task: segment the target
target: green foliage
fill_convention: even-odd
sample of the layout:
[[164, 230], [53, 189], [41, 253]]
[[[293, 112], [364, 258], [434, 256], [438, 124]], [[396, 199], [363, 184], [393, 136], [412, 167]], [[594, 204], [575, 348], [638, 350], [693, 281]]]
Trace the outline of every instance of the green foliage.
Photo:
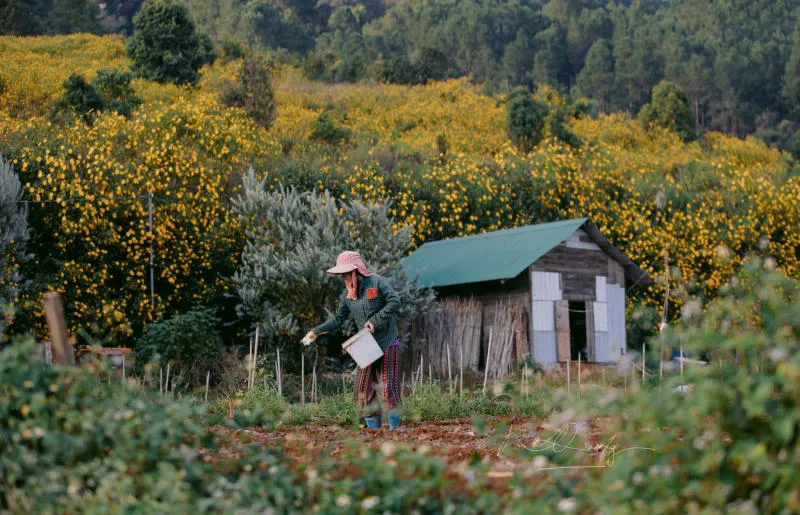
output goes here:
[[107, 109], [111, 109], [120, 114], [129, 117], [134, 109], [142, 103], [141, 99], [137, 96], [131, 85], [132, 74], [118, 70], [100, 69], [95, 79], [90, 85], [83, 76], [73, 73], [64, 84], [65, 93], [53, 105], [50, 112], [50, 118], [54, 123], [63, 124], [70, 123], [74, 117], [78, 117], [90, 126], [99, 112]]
[[40, 0], [6, 0], [0, 9], [0, 34], [5, 35], [23, 36], [40, 34], [44, 32], [45, 28], [45, 22], [40, 11]]
[[243, 108], [245, 112], [253, 121], [267, 128], [271, 126], [274, 119], [276, 106], [275, 95], [272, 85], [271, 70], [262, 56], [251, 54], [245, 57], [239, 69], [236, 85], [228, 83], [223, 87], [221, 98], [222, 102], [229, 106]]
[[129, 117], [134, 109], [143, 102], [136, 94], [131, 85], [132, 76], [131, 73], [118, 70], [100, 69], [97, 73], [96, 77], [92, 84], [96, 91], [102, 96], [105, 106], [126, 117]]
[[29, 236], [27, 209], [27, 205], [21, 203], [23, 196], [23, 189], [18, 177], [10, 164], [0, 154], [0, 342], [3, 341], [7, 326], [13, 315], [14, 310], [13, 306], [20, 292], [22, 285], [22, 277], [19, 265], [30, 258], [26, 253], [26, 247]]
[[652, 102], [645, 105], [640, 112], [639, 117], [640, 121], [647, 126], [654, 125], [670, 129], [676, 132], [686, 141], [691, 141], [697, 138], [697, 128], [695, 118], [690, 108], [687, 96], [681, 87], [671, 82], [663, 81], [653, 89]]
[[133, 62], [133, 71], [138, 75], [157, 82], [180, 84], [194, 84], [199, 78], [199, 69], [204, 65], [213, 61], [210, 39], [197, 35], [194, 23], [190, 20], [185, 6], [172, 0], [147, 0], [134, 19], [135, 32], [128, 43], [128, 54]]
[[376, 513], [437, 512], [477, 513], [471, 505], [477, 496], [495, 507], [501, 500], [491, 493], [478, 493], [479, 484], [457, 486], [441, 460], [389, 446], [380, 452], [355, 447], [343, 450], [341, 457], [355, 473], [342, 474], [341, 463], [322, 455], [312, 463], [299, 464], [284, 457], [279, 450], [269, 449], [257, 442], [227, 443], [235, 447], [221, 448], [221, 441], [199, 423], [204, 414], [203, 409], [186, 402], [172, 402], [144, 392], [130, 384], [127, 391], [117, 386], [111, 388], [84, 370], [73, 368], [49, 367], [30, 358], [34, 346], [20, 343], [0, 352], [0, 441], [5, 442], [0, 458], [0, 510], [15, 513], [26, 512], [91, 513], [115, 510], [142, 513], [167, 512], [297, 512], [313, 506], [323, 513], [342, 513], [357, 509]]
[[584, 96], [596, 99], [599, 104], [601, 112], [605, 112], [612, 100], [615, 92], [614, 83], [614, 67], [611, 43], [605, 39], [600, 39], [595, 42], [587, 53], [585, 65], [578, 75], [576, 84], [578, 93]]
[[523, 150], [528, 150], [536, 146], [544, 138], [545, 120], [548, 113], [548, 105], [535, 99], [524, 89], [511, 95], [507, 104], [508, 120], [508, 130], [510, 139]]
[[212, 308], [198, 307], [188, 312], [176, 315], [171, 318], [151, 323], [144, 330], [136, 345], [136, 358], [141, 363], [146, 363], [158, 357], [164, 367], [170, 362], [172, 377], [179, 378], [181, 383], [195, 385], [201, 384], [210, 370], [216, 368], [222, 349], [218, 328], [220, 322]]
[[103, 28], [101, 22], [101, 8], [95, 0], [54, 0], [52, 3], [53, 7], [49, 14], [49, 23], [52, 32], [56, 34], [68, 34], [81, 32], [98, 34], [103, 32]]
[[558, 95], [550, 88], [544, 87], [539, 90], [535, 96], [531, 96], [525, 89], [521, 88], [516, 89], [510, 94], [507, 105], [508, 127], [509, 138], [522, 150], [529, 151], [546, 138], [556, 138], [576, 147], [580, 145], [580, 141], [567, 127], [568, 122], [580, 107], [576, 108], [563, 103], [558, 99]]
[[345, 128], [338, 126], [328, 112], [323, 112], [318, 116], [313, 125], [311, 133], [308, 137], [313, 141], [320, 141], [331, 145], [335, 145], [347, 140], [350, 136], [350, 132]]
[[328, 276], [326, 263], [333, 263], [339, 253], [345, 250], [359, 250], [375, 272], [387, 277], [402, 300], [401, 317], [411, 317], [429, 306], [433, 298], [432, 292], [407, 279], [399, 263], [410, 247], [410, 226], [396, 227], [387, 202], [365, 203], [356, 199], [346, 202], [336, 200], [327, 192], [302, 193], [293, 188], [280, 188], [270, 193], [264, 181], [257, 180], [252, 170], [244, 178], [244, 192], [232, 204], [247, 237], [247, 245], [242, 257], [242, 264], [234, 278], [240, 299], [239, 313], [261, 322], [265, 338], [274, 344], [286, 339], [296, 348], [302, 331], [317, 325], [336, 309], [343, 286], [340, 279]]
[[103, 99], [93, 85], [89, 84], [83, 76], [78, 74], [72, 74], [64, 84], [65, 94], [56, 101], [51, 109], [50, 118], [54, 123], [70, 122], [73, 117], [78, 117], [90, 126], [95, 117], [105, 106]]

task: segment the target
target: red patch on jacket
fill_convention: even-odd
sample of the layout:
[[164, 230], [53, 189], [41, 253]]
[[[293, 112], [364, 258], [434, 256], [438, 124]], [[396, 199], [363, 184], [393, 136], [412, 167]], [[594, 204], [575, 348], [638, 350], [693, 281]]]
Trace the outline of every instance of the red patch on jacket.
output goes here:
[[367, 299], [371, 299], [369, 300], [376, 299], [378, 296], [378, 292], [377, 288], [368, 288], [367, 291]]

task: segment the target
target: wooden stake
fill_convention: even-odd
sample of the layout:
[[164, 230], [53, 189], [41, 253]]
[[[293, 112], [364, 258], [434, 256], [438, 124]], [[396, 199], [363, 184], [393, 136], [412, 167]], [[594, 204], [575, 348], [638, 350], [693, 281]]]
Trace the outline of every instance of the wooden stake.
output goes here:
[[681, 379], [683, 379], [684, 367], [684, 360], [683, 362], [684, 355], [682, 345], [680, 347], [680, 369]]
[[572, 393], [571, 392], [571, 370], [570, 372], [571, 364], [571, 356], [569, 356], [567, 362], [567, 374], [568, 390], [568, 394]]
[[305, 387], [304, 364], [304, 353], [301, 352], [301, 404], [304, 405], [305, 403]]
[[251, 383], [250, 387], [252, 388], [254, 384], [255, 373], [257, 366], [258, 353], [259, 337], [259, 333], [260, 323], [256, 323], [255, 342], [254, 349], [253, 366], [253, 370], [251, 378]]
[[162, 398], [163, 396], [163, 367], [160, 367], [159, 387], [159, 393]]
[[452, 376], [451, 365], [450, 348], [448, 344], [447, 349], [447, 356], [448, 372], [448, 376], [449, 392], [452, 397], [453, 394], [453, 387]]
[[282, 396], [282, 373], [280, 361], [280, 349], [276, 347], [277, 359], [277, 363], [276, 361], [277, 368], [278, 380], [278, 384], [279, 396]]
[[645, 344], [643, 344], [642, 347], [642, 379], [641, 381], [644, 386], [645, 378], [646, 363], [645, 358], [646, 354], [645, 353]]
[[664, 343], [664, 337], [663, 332], [666, 327], [668, 314], [670, 291], [670, 283], [669, 278], [670, 274], [669, 267], [669, 259], [667, 251], [664, 251], [665, 271], [665, 301], [662, 313], [662, 320], [660, 328], [660, 341], [659, 364], [659, 389], [660, 391], [663, 379]]
[[66, 323], [63, 308], [59, 294], [53, 292], [45, 293], [43, 304], [44, 304], [45, 316], [50, 336], [53, 359], [54, 364], [70, 365], [74, 367], [75, 363], [74, 349], [69, 343], [66, 331]]
[[582, 358], [580, 353], [579, 352], [578, 363], [578, 398], [580, 398], [581, 394], [581, 364]]
[[169, 382], [170, 370], [170, 363], [168, 362], [166, 374], [165, 383], [165, 394], [169, 391], [170, 381]]
[[127, 389], [126, 374], [126, 362], [125, 355], [123, 355], [122, 358], [122, 372], [123, 388]]
[[483, 388], [483, 395], [486, 396], [486, 390], [488, 378], [489, 366], [491, 353], [493, 334], [493, 327], [490, 327], [489, 338], [487, 352], [485, 368], [485, 372]]
[[522, 387], [523, 393], [526, 397], [527, 398], [527, 363], [524, 363], [523, 368]]
[[206, 403], [208, 400], [208, 396], [210, 380], [210, 371], [207, 372], [207, 373], [205, 389], [205, 392], [204, 399]]
[[249, 346], [247, 368], [247, 375], [246, 386], [249, 390], [252, 376], [253, 364], [253, 349], [254, 341], [252, 336], [249, 341]]

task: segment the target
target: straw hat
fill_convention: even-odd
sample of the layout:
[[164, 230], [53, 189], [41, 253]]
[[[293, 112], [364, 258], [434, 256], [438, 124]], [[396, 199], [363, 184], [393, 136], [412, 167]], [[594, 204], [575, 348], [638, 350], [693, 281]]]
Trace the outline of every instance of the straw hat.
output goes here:
[[344, 251], [337, 258], [336, 266], [327, 270], [327, 273], [333, 275], [345, 274], [356, 270], [363, 276], [371, 276], [373, 273], [361, 256], [359, 252], [351, 251]]

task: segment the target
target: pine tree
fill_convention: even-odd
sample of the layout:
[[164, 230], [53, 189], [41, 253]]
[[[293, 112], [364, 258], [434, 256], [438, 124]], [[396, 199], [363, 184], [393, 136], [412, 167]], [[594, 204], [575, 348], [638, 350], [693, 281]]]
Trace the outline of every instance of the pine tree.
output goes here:
[[13, 304], [16, 300], [22, 286], [22, 277], [20, 271], [20, 264], [28, 259], [25, 250], [29, 235], [26, 205], [19, 203], [22, 199], [23, 191], [21, 184], [11, 165], [0, 156], [0, 341], [2, 341], [9, 320], [13, 311]]
[[610, 100], [615, 90], [614, 85], [614, 68], [613, 53], [610, 42], [605, 39], [599, 39], [591, 47], [586, 57], [586, 64], [577, 77], [577, 88], [579, 94], [594, 99], [598, 101], [601, 112], [606, 112], [609, 106]]

